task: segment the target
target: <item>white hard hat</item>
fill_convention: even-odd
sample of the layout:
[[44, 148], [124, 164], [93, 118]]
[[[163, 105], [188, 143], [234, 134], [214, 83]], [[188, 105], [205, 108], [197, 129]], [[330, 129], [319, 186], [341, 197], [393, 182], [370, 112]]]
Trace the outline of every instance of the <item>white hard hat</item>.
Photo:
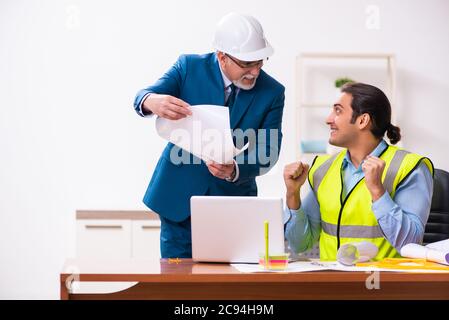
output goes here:
[[226, 53], [242, 61], [255, 61], [262, 60], [270, 56], [274, 53], [274, 50], [265, 38], [262, 26], [260, 24], [254, 17], [235, 13], [229, 13], [221, 19], [217, 25], [213, 43], [214, 48], [218, 51]]

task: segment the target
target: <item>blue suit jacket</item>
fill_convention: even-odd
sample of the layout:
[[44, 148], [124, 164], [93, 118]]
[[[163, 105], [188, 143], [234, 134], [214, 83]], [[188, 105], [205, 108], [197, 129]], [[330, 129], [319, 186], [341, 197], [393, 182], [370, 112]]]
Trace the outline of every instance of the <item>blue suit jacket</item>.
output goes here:
[[[143, 201], [150, 209], [164, 217], [173, 221], [183, 221], [190, 215], [190, 196], [197, 195], [256, 196], [257, 192], [255, 177], [268, 171], [276, 163], [280, 150], [282, 136], [281, 125], [284, 103], [284, 87], [262, 70], [253, 89], [249, 90], [240, 90], [235, 100], [230, 116], [231, 128], [239, 128], [244, 131], [248, 129], [260, 129], [259, 134], [266, 132], [267, 139], [257, 139], [243, 155], [238, 160], [246, 159], [245, 164], [239, 164], [239, 179], [234, 183], [214, 177], [208, 170], [205, 164], [196, 157], [196, 164], [192, 164], [193, 155], [189, 155], [191, 162], [174, 164], [170, 159], [170, 153], [175, 146], [171, 143], [167, 144], [158, 162], [144, 197]], [[138, 112], [142, 98], [148, 93], [168, 94], [179, 98], [191, 105], [205, 104], [224, 105], [224, 85], [215, 52], [203, 55], [182, 55], [169, 71], [162, 76], [155, 84], [138, 92], [133, 105]], [[259, 154], [275, 156], [275, 160], [265, 164], [255, 155]], [[277, 129], [277, 135], [270, 135], [269, 129]]]

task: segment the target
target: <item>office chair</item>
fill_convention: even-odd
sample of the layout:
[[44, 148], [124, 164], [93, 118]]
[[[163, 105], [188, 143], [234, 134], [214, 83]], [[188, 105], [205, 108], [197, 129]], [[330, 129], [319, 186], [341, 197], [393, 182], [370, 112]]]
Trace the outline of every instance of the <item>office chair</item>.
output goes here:
[[433, 194], [430, 213], [425, 229], [423, 241], [423, 245], [430, 243], [447, 239], [449, 238], [449, 172], [439, 169], [435, 169]]

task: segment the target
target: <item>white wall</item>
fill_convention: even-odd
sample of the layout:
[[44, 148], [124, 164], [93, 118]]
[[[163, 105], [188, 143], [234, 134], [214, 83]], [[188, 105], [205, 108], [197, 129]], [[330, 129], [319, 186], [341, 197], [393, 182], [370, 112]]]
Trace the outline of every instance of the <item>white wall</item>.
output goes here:
[[[221, 16], [235, 8], [259, 17], [276, 52], [264, 68], [287, 87], [284, 120], [284, 139], [280, 165], [268, 175], [258, 180], [261, 195], [282, 195], [281, 165], [294, 159], [294, 145], [295, 57], [301, 52], [335, 51], [340, 52], [391, 52], [397, 55], [398, 81], [398, 121], [404, 133], [404, 147], [431, 156], [436, 166], [449, 170], [449, 160], [445, 151], [449, 141], [446, 122], [449, 115], [449, 41], [449, 2], [443, 0], [415, 1], [362, 1], [356, 0], [322, 1], [211, 1], [207, 0], [125, 1], [52, 0], [42, 1], [0, 0], [0, 298], [59, 298], [58, 275], [65, 258], [75, 254], [75, 209], [144, 209], [141, 200], [158, 157], [165, 143], [155, 135], [152, 120], [139, 118], [132, 109], [132, 101], [137, 90], [155, 81], [176, 59], [180, 53], [210, 52], [214, 25]], [[367, 5], [378, 5], [380, 12], [380, 29], [372, 30], [365, 27]]]

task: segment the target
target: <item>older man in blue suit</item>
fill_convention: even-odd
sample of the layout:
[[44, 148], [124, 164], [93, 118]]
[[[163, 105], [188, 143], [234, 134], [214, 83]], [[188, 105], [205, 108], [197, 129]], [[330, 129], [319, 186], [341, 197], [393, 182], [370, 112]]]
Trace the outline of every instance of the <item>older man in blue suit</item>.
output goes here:
[[[150, 209], [159, 214], [161, 221], [161, 254], [162, 258], [177, 257], [190, 258], [191, 251], [190, 198], [194, 195], [239, 196], [257, 196], [256, 177], [267, 172], [277, 161], [280, 150], [282, 137], [281, 126], [284, 103], [284, 87], [261, 69], [265, 60], [273, 54], [273, 49], [266, 40], [260, 23], [251, 16], [232, 13], [222, 18], [217, 27], [214, 40], [215, 52], [202, 55], [182, 55], [174, 65], [154, 84], [138, 92], [134, 104], [135, 109], [140, 116], [155, 115], [172, 120], [180, 119], [191, 115], [190, 105], [206, 104], [217, 105], [225, 105], [229, 107], [231, 127], [234, 131], [234, 140], [241, 138], [237, 133], [243, 134], [243, 142], [250, 141], [250, 148], [229, 164], [205, 163], [191, 155], [183, 162], [173, 161], [173, 155], [178, 155], [178, 147], [168, 143], [159, 160], [143, 200]], [[253, 130], [256, 135], [247, 135], [249, 130]]]

